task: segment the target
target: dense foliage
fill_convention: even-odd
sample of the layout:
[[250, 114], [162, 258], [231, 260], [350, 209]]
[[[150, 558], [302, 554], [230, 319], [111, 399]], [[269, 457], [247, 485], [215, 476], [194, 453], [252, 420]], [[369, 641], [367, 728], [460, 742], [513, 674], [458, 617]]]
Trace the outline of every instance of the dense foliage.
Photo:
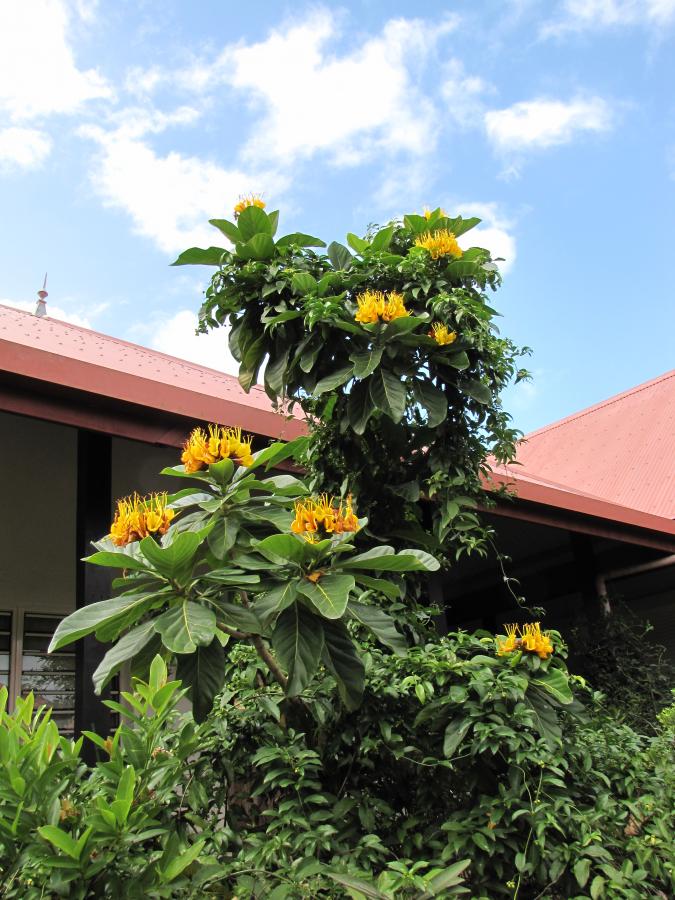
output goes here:
[[[234, 247], [187, 250], [177, 262], [216, 266], [201, 314], [202, 327], [227, 323], [242, 385], [249, 390], [264, 364], [264, 387], [281, 411], [297, 403], [311, 421], [310, 436], [256, 450], [236, 426], [197, 428], [186, 441], [180, 464], [163, 471], [183, 487], [175, 493], [121, 499], [108, 535], [97, 542], [89, 563], [120, 570], [110, 599], [81, 608], [62, 622], [51, 641], [55, 650], [91, 633], [110, 646], [93, 678], [98, 691], [127, 663], [136, 679], [120, 704], [108, 701], [123, 719], [114, 736], [87, 734], [102, 756], [93, 769], [80, 761], [80, 743], [65, 741], [30, 697], [0, 716], [0, 897], [122, 897], [333, 898], [392, 900], [469, 895], [473, 898], [639, 898], [673, 896], [674, 709], [662, 712], [656, 735], [645, 737], [607, 711], [604, 699], [567, 671], [563, 640], [530, 621], [502, 635], [456, 633], [439, 638], [424, 599], [426, 580], [454, 555], [482, 550], [486, 536], [475, 511], [490, 451], [500, 461], [513, 456], [515, 435], [498, 395], [510, 379], [526, 376], [516, 365], [522, 351], [498, 334], [485, 292], [500, 281], [496, 265], [482, 248], [461, 249], [457, 240], [478, 222], [448, 217], [439, 209], [348, 238], [350, 249], [298, 233], [275, 239], [278, 216], [253, 197], [237, 205], [237, 221], [213, 220]], [[191, 713], [177, 713], [183, 693], [192, 701]]]
[[[239, 381], [248, 391], [264, 365], [264, 387], [275, 404], [299, 405], [315, 426], [309, 456], [314, 488], [340, 494], [346, 478], [362, 508], [368, 511], [371, 532], [389, 543], [414, 542], [434, 553], [482, 545], [483, 535], [473, 508], [481, 494], [480, 474], [491, 451], [499, 461], [513, 458], [516, 435], [498, 395], [511, 380], [528, 377], [517, 361], [524, 352], [499, 334], [486, 291], [498, 287], [500, 274], [488, 251], [476, 246], [462, 251], [456, 241], [480, 222], [477, 218], [449, 217], [440, 209], [373, 229], [363, 238], [348, 234], [350, 249], [334, 241], [323, 254], [324, 241], [298, 232], [274, 240], [279, 216], [252, 205], [241, 210], [236, 222], [212, 220], [233, 244], [233, 248], [189, 249], [175, 263], [216, 265], [200, 316], [203, 329], [229, 323], [229, 348], [240, 364]], [[419, 502], [421, 496], [435, 498], [426, 520]]]

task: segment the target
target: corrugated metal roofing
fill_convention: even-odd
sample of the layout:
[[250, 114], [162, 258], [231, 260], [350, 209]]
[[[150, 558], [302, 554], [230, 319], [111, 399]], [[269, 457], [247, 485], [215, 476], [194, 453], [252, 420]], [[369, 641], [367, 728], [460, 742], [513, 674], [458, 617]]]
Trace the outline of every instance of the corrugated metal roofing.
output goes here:
[[520, 465], [509, 469], [516, 478], [524, 476], [537, 480], [549, 480], [576, 492], [588, 494], [612, 503], [671, 519], [675, 519], [675, 369], [665, 374], [527, 435], [519, 447], [517, 458]]
[[263, 389], [256, 386], [246, 395], [235, 377], [47, 316], [41, 317], [0, 304], [0, 370], [199, 420], [235, 425], [258, 434], [289, 439], [305, 431], [304, 423], [275, 412]]

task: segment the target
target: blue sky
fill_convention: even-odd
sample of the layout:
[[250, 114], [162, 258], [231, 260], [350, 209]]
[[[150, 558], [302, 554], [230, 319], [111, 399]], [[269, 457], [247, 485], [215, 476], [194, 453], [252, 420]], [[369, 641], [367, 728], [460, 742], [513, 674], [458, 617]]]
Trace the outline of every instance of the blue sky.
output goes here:
[[510, 391], [504, 400], [519, 428], [529, 431], [672, 368], [675, 324], [670, 268], [675, 240], [675, 0], [473, 0], [450, 2], [291, 3], [164, 0], [4, 0], [0, 6], [0, 301], [31, 309], [45, 269], [49, 271], [49, 312], [111, 334], [231, 371], [222, 333], [196, 339], [192, 329], [209, 270], [168, 268], [180, 250], [219, 241], [206, 219], [228, 215], [239, 194], [260, 190], [271, 207], [282, 209], [282, 229], [314, 232], [329, 241], [426, 205], [483, 217], [479, 242], [506, 259], [498, 298], [502, 332], [535, 349], [530, 365], [536, 380]]

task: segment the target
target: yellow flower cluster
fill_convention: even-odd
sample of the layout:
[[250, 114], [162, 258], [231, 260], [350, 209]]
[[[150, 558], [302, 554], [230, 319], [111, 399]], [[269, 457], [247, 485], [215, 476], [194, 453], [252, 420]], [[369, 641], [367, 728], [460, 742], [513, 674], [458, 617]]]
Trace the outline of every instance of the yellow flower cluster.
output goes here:
[[251, 451], [252, 441], [250, 437], [242, 439], [240, 428], [226, 428], [215, 425], [209, 425], [208, 433], [202, 428], [197, 428], [193, 430], [185, 444], [181, 459], [187, 473], [198, 471], [206, 466], [223, 459], [229, 458], [243, 466], [250, 466], [253, 462], [253, 457]]
[[165, 534], [175, 516], [175, 510], [167, 508], [167, 493], [162, 493], [141, 497], [137, 494], [117, 501], [117, 508], [111, 528], [110, 535], [112, 542], [117, 546], [123, 546], [142, 539], [151, 534]]
[[458, 244], [454, 234], [447, 229], [437, 229], [439, 230], [426, 232], [415, 239], [415, 245], [426, 249], [434, 260], [444, 256], [461, 257], [463, 252]]
[[540, 623], [527, 623], [521, 627], [515, 624], [505, 626], [507, 638], [497, 636], [497, 655], [502, 656], [518, 650], [536, 654], [543, 659], [549, 658], [553, 652], [553, 646], [548, 633], [542, 633]]
[[358, 520], [353, 510], [351, 494], [347, 498], [343, 508], [342, 500], [336, 508], [334, 498], [324, 494], [316, 500], [310, 497], [295, 502], [295, 517], [291, 526], [291, 531], [296, 534], [302, 534], [306, 540], [312, 543], [333, 534], [354, 533], [359, 530]]
[[375, 323], [379, 321], [390, 322], [398, 318], [410, 316], [404, 305], [404, 299], [401, 293], [393, 291], [388, 294], [381, 291], [374, 291], [368, 290], [357, 296], [358, 309], [355, 317], [355, 321], [365, 324]]
[[453, 343], [457, 338], [456, 332], [450, 331], [446, 325], [438, 322], [434, 322], [428, 336], [433, 338], [439, 345], [448, 345]]
[[240, 199], [234, 207], [234, 217], [238, 218], [242, 211], [250, 206], [254, 206], [264, 210], [266, 205], [259, 195], [251, 194], [244, 197], [240, 197]]

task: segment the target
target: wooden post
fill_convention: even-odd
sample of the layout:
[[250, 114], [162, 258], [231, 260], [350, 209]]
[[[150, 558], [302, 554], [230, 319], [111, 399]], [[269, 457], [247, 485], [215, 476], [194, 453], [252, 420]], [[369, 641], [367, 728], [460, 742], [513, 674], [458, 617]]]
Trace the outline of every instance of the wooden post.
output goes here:
[[[111, 575], [109, 569], [83, 563], [81, 558], [94, 552], [90, 542], [108, 533], [111, 519], [112, 441], [110, 435], [78, 430], [77, 473], [76, 542], [77, 561], [76, 584], [76, 605], [78, 609], [91, 603], [108, 599], [111, 593]], [[84, 730], [94, 731], [106, 738], [113, 727], [113, 715], [94, 692], [92, 677], [107, 648], [90, 635], [76, 643], [75, 722], [76, 737]], [[93, 763], [96, 757], [96, 748], [91, 742], [85, 741], [82, 755], [86, 762]]]

